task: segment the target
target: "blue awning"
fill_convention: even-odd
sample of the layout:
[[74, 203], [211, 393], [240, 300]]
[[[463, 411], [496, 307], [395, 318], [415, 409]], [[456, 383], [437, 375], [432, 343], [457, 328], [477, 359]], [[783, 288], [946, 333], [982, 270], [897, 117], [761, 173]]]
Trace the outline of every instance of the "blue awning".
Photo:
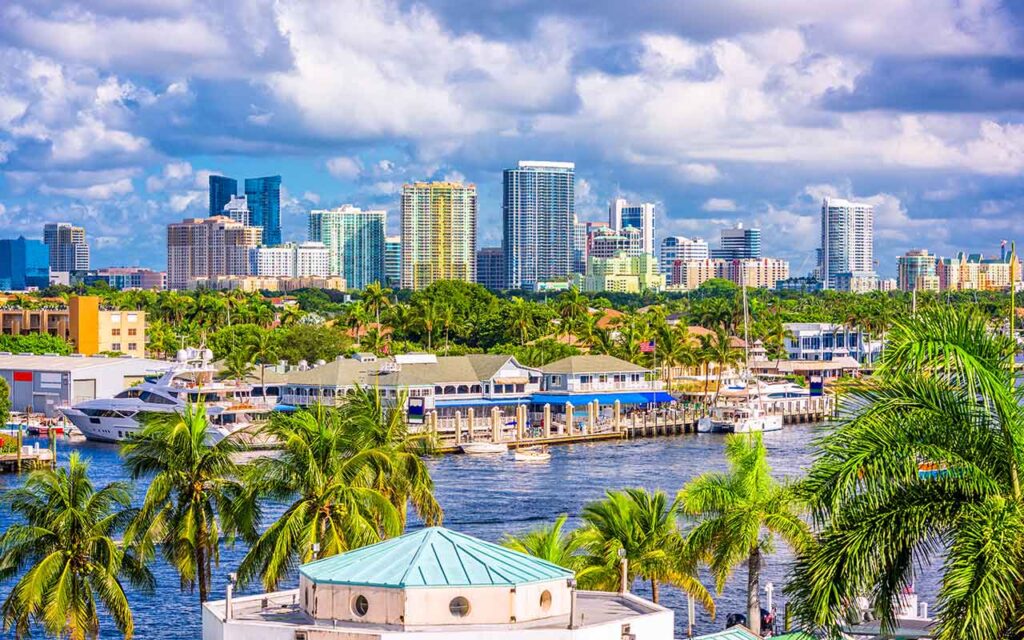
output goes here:
[[439, 408], [480, 407], [505, 406], [528, 404], [532, 402], [530, 397], [524, 398], [481, 399], [471, 400], [439, 400], [435, 401], [435, 407]]
[[670, 402], [675, 399], [666, 392], [659, 391], [657, 392], [632, 392], [610, 393], [574, 394], [534, 394], [532, 404], [544, 405], [549, 404], [554, 406], [563, 405], [567, 402], [571, 402], [575, 406], [582, 406], [597, 400], [600, 405], [612, 405], [617, 400], [622, 404], [646, 404]]

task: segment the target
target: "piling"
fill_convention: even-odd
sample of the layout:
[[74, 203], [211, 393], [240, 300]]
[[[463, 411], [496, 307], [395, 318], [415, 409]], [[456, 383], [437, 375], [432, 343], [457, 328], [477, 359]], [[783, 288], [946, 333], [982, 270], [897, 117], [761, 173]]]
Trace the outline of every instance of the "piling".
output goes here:
[[543, 410], [543, 437], [546, 439], [550, 438], [551, 434], [551, 407], [550, 403], [545, 403]]

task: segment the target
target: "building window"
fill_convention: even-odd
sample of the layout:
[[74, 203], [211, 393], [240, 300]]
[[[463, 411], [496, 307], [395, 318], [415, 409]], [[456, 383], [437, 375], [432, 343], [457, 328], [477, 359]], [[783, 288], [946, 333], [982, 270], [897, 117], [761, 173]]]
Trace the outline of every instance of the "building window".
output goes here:
[[540, 596], [540, 606], [542, 610], [546, 612], [550, 609], [552, 601], [552, 596], [549, 590], [544, 590]]
[[138, 318], [137, 314], [133, 313], [129, 313], [128, 315], [127, 313], [127, 318], [128, 322], [137, 322]]
[[128, 336], [136, 336], [137, 334], [137, 329], [135, 328], [128, 328], [127, 332]]
[[113, 328], [111, 331], [111, 335], [114, 336], [120, 336], [120, 329], [118, 328]]
[[118, 323], [122, 322], [121, 321], [121, 317], [119, 313], [116, 313], [111, 315], [111, 322]]
[[467, 616], [470, 611], [470, 605], [467, 599], [461, 596], [457, 596], [450, 601], [449, 610], [454, 617], [461, 618]]
[[119, 343], [112, 343], [111, 348], [112, 351], [120, 351], [121, 349], [121, 344]]
[[363, 617], [367, 614], [369, 606], [367, 598], [362, 595], [357, 595], [352, 602], [352, 612], [358, 617]]
[[128, 351], [133, 351], [137, 350], [137, 343], [128, 343]]

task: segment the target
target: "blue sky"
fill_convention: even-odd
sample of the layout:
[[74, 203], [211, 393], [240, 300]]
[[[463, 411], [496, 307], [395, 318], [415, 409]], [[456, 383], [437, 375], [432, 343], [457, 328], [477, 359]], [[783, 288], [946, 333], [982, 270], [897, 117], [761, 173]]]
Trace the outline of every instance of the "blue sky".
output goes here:
[[68, 220], [88, 227], [95, 265], [165, 266], [165, 224], [206, 211], [206, 178], [211, 171], [241, 178], [280, 173], [284, 184], [283, 220], [285, 239], [302, 239], [308, 209], [345, 203], [387, 207], [392, 231], [397, 231], [397, 194], [403, 181], [450, 177], [472, 181], [480, 188], [480, 245], [500, 244], [500, 171], [521, 159], [568, 160], [577, 163], [577, 211], [582, 219], [604, 219], [608, 199], [618, 195], [658, 202], [658, 233], [717, 238], [717, 228], [737, 221], [762, 226], [766, 253], [791, 259], [794, 274], [810, 270], [818, 240], [819, 199], [831, 193], [876, 204], [876, 255], [883, 273], [892, 274], [896, 256], [914, 246], [947, 255], [958, 250], [997, 252], [1000, 240], [1024, 239], [1024, 2], [977, 0], [650, 0], [639, 3], [572, 0], [425, 1], [377, 0], [200, 2], [185, 0], [63, 2], [9, 0], [0, 7], [0, 235], [40, 236], [44, 221]]

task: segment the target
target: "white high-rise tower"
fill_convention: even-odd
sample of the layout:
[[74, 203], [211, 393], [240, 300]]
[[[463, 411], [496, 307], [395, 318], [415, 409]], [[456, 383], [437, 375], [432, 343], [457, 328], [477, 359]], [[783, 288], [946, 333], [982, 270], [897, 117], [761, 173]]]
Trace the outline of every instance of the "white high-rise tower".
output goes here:
[[873, 253], [873, 205], [853, 202], [838, 198], [825, 198], [822, 205], [821, 216], [821, 231], [820, 276], [825, 288], [834, 289], [837, 285], [837, 277], [841, 274], [874, 274]]
[[609, 204], [609, 225], [617, 232], [630, 227], [638, 229], [641, 233], [641, 251], [646, 254], [655, 255], [654, 225], [655, 205], [651, 203], [631, 204], [622, 198], [617, 198]]

